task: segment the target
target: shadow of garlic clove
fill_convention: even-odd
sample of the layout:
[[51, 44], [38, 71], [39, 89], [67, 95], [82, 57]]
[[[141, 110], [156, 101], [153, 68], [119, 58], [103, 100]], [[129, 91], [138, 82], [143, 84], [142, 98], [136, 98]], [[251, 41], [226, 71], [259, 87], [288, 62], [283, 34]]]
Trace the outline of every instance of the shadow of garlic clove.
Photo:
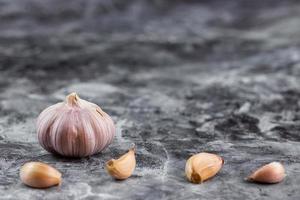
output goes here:
[[128, 152], [117, 159], [113, 159], [109, 160], [106, 164], [106, 169], [109, 174], [114, 178], [118, 180], [122, 180], [126, 179], [131, 176], [134, 170], [135, 170], [136, 164], [135, 152], [135, 148], [131, 148]]
[[187, 160], [185, 170], [186, 176], [187, 178], [190, 182], [198, 184], [203, 182], [211, 178], [217, 174], [220, 170], [222, 167], [224, 163], [223, 159], [219, 156], [215, 154], [208, 153], [202, 152], [204, 153], [199, 153], [192, 156]]
[[285, 177], [285, 170], [282, 164], [278, 162], [272, 162], [270, 163], [265, 165], [259, 168], [248, 177], [247, 178], [246, 180], [253, 182], [266, 183], [278, 183], [282, 181]]
[[46, 188], [61, 184], [61, 173], [57, 170], [49, 165], [39, 162], [28, 162], [21, 167], [20, 172], [20, 177], [22, 182], [28, 186], [36, 188]]

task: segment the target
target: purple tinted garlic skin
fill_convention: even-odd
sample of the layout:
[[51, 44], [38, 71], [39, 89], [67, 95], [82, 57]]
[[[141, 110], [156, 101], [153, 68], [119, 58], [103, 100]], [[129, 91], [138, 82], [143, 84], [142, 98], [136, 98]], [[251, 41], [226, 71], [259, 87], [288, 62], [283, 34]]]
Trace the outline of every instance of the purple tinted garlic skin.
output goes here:
[[110, 144], [112, 143], [115, 133], [115, 126], [110, 116], [103, 111], [100, 107], [93, 103], [80, 99], [76, 93], [72, 93], [67, 96], [65, 102], [58, 103], [49, 107], [42, 111], [37, 120], [37, 130], [39, 143], [46, 151], [68, 157], [83, 157], [92, 155], [98, 153], [106, 148]]

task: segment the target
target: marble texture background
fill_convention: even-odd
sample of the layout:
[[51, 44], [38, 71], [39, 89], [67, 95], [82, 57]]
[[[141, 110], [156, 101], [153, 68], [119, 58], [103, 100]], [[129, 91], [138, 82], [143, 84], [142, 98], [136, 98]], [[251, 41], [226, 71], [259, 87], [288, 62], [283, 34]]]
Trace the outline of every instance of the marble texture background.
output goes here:
[[[300, 100], [300, 2], [276, 0], [227, 1], [139, 0], [74, 0], [70, 1], [54, 0], [0, 0], [0, 199], [141, 199], [145, 200], [164, 199], [211, 199], [216, 200], [251, 199], [300, 199]], [[40, 147], [37, 140], [35, 121], [39, 113], [46, 107], [63, 100], [66, 94], [75, 90], [81, 97], [98, 104], [115, 119], [117, 134], [112, 145], [100, 154], [81, 159], [70, 159], [53, 156]], [[217, 153], [225, 159], [225, 165], [217, 176], [201, 185], [195, 185], [186, 181], [184, 174], [185, 161], [190, 155], [203, 151]], [[29, 161], [42, 161], [53, 165], [63, 173], [63, 182], [61, 186], [44, 190], [30, 189], [20, 182], [18, 174], [21, 165]], [[133, 142], [137, 145], [137, 168], [132, 177], [125, 181], [114, 181], [108, 176], [103, 167], [106, 161], [125, 152]], [[286, 166], [287, 176], [283, 182], [275, 185], [261, 185], [248, 183], [243, 180], [253, 169], [272, 161], [280, 161]]]

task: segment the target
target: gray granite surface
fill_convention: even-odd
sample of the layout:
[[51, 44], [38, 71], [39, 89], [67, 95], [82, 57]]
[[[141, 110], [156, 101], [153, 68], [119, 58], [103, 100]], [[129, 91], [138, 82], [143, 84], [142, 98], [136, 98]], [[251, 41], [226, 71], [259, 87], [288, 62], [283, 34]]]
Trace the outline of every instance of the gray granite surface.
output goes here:
[[[218, 1], [214, 0], [193, 1], [189, 0], [101, 0], [0, 0], [0, 199], [133, 199], [153, 200], [160, 199], [208, 199], [216, 200], [251, 199], [300, 199], [300, 78], [300, 2], [287, 0]], [[82, 159], [70, 159], [54, 156], [42, 149], [37, 140], [35, 121], [38, 115], [44, 108], [64, 99], [65, 95], [75, 90], [81, 97], [98, 104], [111, 115], [117, 126], [117, 133], [114, 141], [103, 153]], [[185, 160], [193, 154], [202, 151], [217, 153], [225, 159], [225, 165], [217, 176], [201, 185], [188, 183], [184, 175]], [[18, 174], [21, 165], [29, 161], [42, 161], [53, 165], [63, 173], [63, 182], [61, 186], [43, 190], [28, 188], [20, 182]], [[132, 177], [125, 181], [115, 181], [108, 176], [103, 167], [106, 161], [125, 152], [133, 143], [137, 144], [137, 168]], [[257, 167], [272, 161], [280, 161], [286, 166], [287, 176], [283, 182], [275, 185], [259, 185], [245, 182], [244, 177]]]

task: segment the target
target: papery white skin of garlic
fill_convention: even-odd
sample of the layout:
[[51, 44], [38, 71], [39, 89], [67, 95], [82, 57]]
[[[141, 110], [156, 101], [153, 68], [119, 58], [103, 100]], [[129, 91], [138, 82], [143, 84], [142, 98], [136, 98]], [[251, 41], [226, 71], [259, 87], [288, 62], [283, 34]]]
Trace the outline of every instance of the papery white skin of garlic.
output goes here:
[[37, 130], [39, 142], [44, 149], [50, 152], [70, 157], [83, 157], [95, 154], [106, 148], [113, 140], [115, 133], [115, 128], [114, 123], [109, 115], [104, 112], [100, 107], [93, 103], [80, 99], [76, 93], [72, 93], [67, 96], [65, 102], [58, 103], [49, 107], [42, 111], [37, 120]]

